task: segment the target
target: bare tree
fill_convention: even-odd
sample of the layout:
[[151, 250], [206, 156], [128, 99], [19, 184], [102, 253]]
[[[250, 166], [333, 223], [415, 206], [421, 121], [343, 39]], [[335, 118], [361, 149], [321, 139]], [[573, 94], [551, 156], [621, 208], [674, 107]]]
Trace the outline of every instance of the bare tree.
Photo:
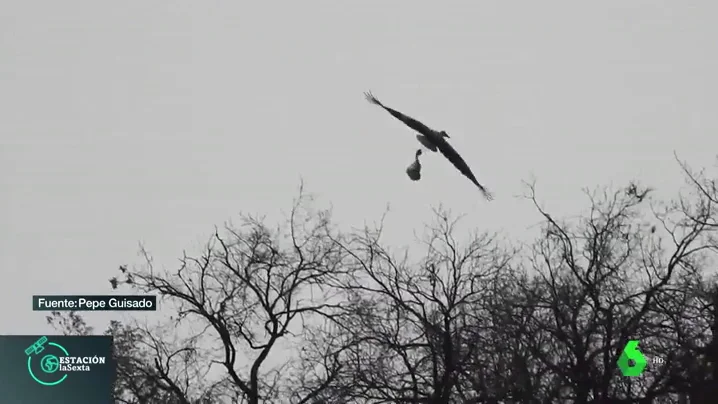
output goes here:
[[331, 391], [335, 402], [400, 403], [435, 403], [466, 402], [476, 394], [465, 389], [463, 379], [473, 357], [482, 346], [470, 343], [475, 327], [481, 327], [486, 314], [482, 308], [500, 292], [500, 282], [510, 271], [508, 263], [512, 253], [500, 249], [494, 237], [487, 234], [475, 234], [464, 244], [455, 238], [454, 229], [456, 222], [447, 211], [437, 210], [435, 223], [427, 228], [427, 236], [422, 239], [426, 251], [424, 257], [411, 264], [408, 253], [396, 254], [381, 244], [382, 226], [353, 233], [335, 241], [348, 256], [344, 263], [346, 272], [334, 278], [334, 286], [345, 293], [346, 299], [341, 316], [336, 316], [326, 331], [323, 344], [339, 357], [344, 366]]
[[[696, 269], [698, 280], [692, 283], [691, 293], [674, 300], [672, 307], [685, 307], [683, 314], [678, 310], [668, 310], [671, 325], [675, 331], [675, 338], [672, 342], [677, 355], [674, 355], [681, 366], [670, 373], [670, 380], [678, 386], [682, 396], [692, 403], [705, 403], [714, 402], [718, 392], [718, 277], [714, 270], [711, 275]], [[669, 207], [676, 213], [678, 227], [697, 227], [704, 230], [700, 236], [705, 249], [711, 252], [710, 256], [702, 260], [690, 263], [695, 267], [715, 268], [718, 261], [715, 254], [718, 250], [718, 190], [716, 186], [716, 175], [712, 178], [703, 170], [696, 172], [676, 156], [690, 189], [687, 195], [683, 195]]]
[[[113, 358], [116, 364], [116, 378], [113, 395], [116, 403], [131, 404], [190, 403], [199, 404], [201, 400], [190, 401], [187, 397], [188, 391], [186, 383], [193, 380], [189, 377], [173, 379], [163, 372], [158, 358], [163, 356], [167, 357], [167, 344], [141, 327], [124, 325], [117, 321], [112, 321], [104, 334], [113, 336]], [[48, 323], [64, 335], [94, 335], [94, 329], [86, 324], [85, 320], [75, 312], [52, 312], [47, 318]], [[194, 368], [187, 359], [185, 363], [187, 369]], [[182, 352], [190, 351], [186, 346]]]
[[[693, 402], [699, 402], [697, 391], [714, 379], [707, 373], [709, 361], [699, 354], [712, 339], [711, 327], [715, 325], [715, 304], [710, 292], [714, 287], [704, 278], [715, 257], [715, 217], [710, 196], [695, 188], [693, 203], [684, 198], [675, 203], [648, 205], [648, 190], [633, 183], [623, 190], [590, 195], [590, 209], [584, 217], [573, 221], [561, 221], [543, 209], [536, 201], [532, 186], [529, 196], [545, 220], [543, 235], [532, 245], [525, 273], [513, 287], [507, 287], [502, 301], [491, 309], [496, 341], [511, 341], [493, 358], [510, 366], [502, 371], [498, 388], [485, 384], [485, 378], [476, 384], [486, 391], [502, 391], [506, 392], [486, 401], [590, 403], [595, 402], [677, 402], [680, 395], [693, 395]], [[640, 340], [640, 348], [648, 360], [647, 370], [639, 379], [621, 376], [616, 364], [627, 340]], [[483, 368], [493, 363], [491, 359], [484, 357]], [[473, 372], [483, 378], [482, 369]]]
[[[310, 402], [338, 372], [339, 364], [335, 361], [328, 361], [310, 377], [303, 373], [304, 388], [312, 383], [315, 387], [300, 397], [293, 393], [297, 388], [289, 384], [300, 369], [293, 358], [293, 344], [299, 344], [306, 324], [331, 316], [337, 306], [332, 301], [331, 291], [323, 287], [324, 279], [339, 272], [343, 252], [329, 237], [329, 211], [311, 211], [307, 205], [308, 198], [300, 192], [285, 226], [269, 227], [256, 217], [244, 215], [240, 227], [227, 225], [223, 232], [216, 231], [200, 256], [184, 255], [178, 270], [172, 274], [157, 272], [149, 254], [144, 249], [145, 265], [135, 271], [124, 267], [120, 284], [124, 283], [138, 292], [158, 294], [165, 304], [175, 304], [176, 314], [172, 319], [171, 330], [181, 330], [189, 335], [171, 344], [156, 335], [156, 329], [143, 331], [140, 341], [147, 344], [145, 351], [154, 359], [153, 382], [180, 403], [223, 397], [229, 402], [274, 403], [291, 396], [296, 403]], [[199, 383], [211, 377], [214, 373], [214, 383]]]

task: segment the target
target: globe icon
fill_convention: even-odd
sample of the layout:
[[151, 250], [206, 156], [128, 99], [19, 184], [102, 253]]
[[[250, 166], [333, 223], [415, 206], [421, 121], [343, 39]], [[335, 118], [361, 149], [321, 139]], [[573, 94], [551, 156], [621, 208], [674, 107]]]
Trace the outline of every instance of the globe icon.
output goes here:
[[59, 358], [54, 355], [49, 354], [44, 356], [41, 360], [40, 365], [42, 370], [46, 373], [52, 373], [56, 372], [59, 368]]

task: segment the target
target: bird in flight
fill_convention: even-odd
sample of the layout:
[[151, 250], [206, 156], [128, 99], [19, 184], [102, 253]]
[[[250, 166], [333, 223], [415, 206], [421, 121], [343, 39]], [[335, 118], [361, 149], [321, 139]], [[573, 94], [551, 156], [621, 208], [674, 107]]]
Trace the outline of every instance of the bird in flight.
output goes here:
[[450, 136], [444, 131], [437, 131], [430, 128], [417, 120], [384, 105], [370, 92], [366, 92], [365, 97], [371, 103], [379, 106], [412, 129], [419, 133], [416, 137], [420, 143], [428, 149], [434, 152], [439, 151], [443, 155], [466, 177], [477, 186], [487, 200], [492, 200], [493, 196], [489, 190], [479, 183], [475, 176], [468, 165], [455, 149], [446, 140]]
[[415, 159], [413, 163], [409, 165], [406, 171], [407, 174], [412, 181], [416, 181], [420, 180], [421, 176], [421, 165], [418, 157], [422, 154], [422, 150], [418, 148], [415, 155]]

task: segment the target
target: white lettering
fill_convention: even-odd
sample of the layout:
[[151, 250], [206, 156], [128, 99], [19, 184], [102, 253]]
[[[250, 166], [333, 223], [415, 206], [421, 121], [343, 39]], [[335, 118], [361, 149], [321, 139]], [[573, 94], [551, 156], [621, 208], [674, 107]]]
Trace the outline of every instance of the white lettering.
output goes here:
[[109, 307], [115, 309], [141, 309], [154, 310], [154, 302], [150, 299], [141, 299], [137, 300], [133, 299], [123, 299], [121, 300], [113, 297], [109, 301]]
[[60, 367], [60, 371], [65, 372], [76, 372], [81, 371], [85, 372], [90, 371], [90, 367], [86, 365], [78, 365], [80, 366], [74, 365], [61, 365]]
[[71, 309], [76, 307], [75, 302], [69, 299], [52, 299], [38, 298], [38, 308], [42, 308], [65, 309]]
[[79, 298], [79, 304], [80, 308], [84, 307], [90, 310], [104, 309], [105, 307], [105, 302], [101, 300]]

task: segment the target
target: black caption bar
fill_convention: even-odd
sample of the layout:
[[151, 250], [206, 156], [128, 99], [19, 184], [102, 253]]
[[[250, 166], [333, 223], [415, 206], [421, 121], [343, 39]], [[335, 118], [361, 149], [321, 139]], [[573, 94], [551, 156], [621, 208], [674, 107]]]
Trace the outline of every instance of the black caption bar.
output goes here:
[[156, 311], [157, 307], [156, 296], [152, 295], [76, 295], [72, 296], [66, 295], [33, 295], [33, 311]]

